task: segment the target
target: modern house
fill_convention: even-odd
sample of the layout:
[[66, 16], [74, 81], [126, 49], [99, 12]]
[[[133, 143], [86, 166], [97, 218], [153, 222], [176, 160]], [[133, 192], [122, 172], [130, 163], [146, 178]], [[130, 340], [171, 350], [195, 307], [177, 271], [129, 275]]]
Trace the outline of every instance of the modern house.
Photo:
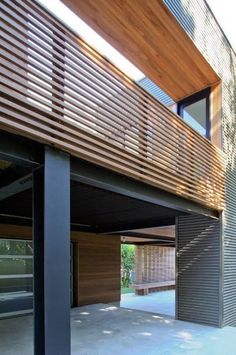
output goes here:
[[145, 83], [135, 83], [75, 33], [71, 29], [37, 2], [32, 0], [1, 0], [0, 5], [1, 22], [0, 139], [0, 265], [0, 313], [5, 317], [27, 312], [34, 307], [35, 354], [70, 354], [70, 307], [101, 302], [120, 302], [120, 235], [134, 235], [130, 231], [146, 228], [175, 226], [176, 260], [176, 319], [221, 327], [228, 325], [236, 326], [236, 62], [236, 55], [208, 6], [204, 0], [149, 1], [67, 0], [63, 2], [141, 70], [149, 80], [166, 93], [171, 100], [164, 104], [145, 88]]

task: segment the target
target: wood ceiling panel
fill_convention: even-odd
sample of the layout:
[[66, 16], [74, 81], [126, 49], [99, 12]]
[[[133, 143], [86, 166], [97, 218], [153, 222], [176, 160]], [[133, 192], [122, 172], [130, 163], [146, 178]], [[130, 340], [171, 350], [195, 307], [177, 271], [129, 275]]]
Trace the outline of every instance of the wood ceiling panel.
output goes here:
[[158, 85], [176, 101], [181, 99], [214, 84], [220, 80], [218, 76], [204, 58], [169, 10], [162, 1], [154, 0], [117, 0], [113, 1], [107, 0], [62, 0], [66, 5], [78, 15], [96, 31], [142, 71], [148, 77]]

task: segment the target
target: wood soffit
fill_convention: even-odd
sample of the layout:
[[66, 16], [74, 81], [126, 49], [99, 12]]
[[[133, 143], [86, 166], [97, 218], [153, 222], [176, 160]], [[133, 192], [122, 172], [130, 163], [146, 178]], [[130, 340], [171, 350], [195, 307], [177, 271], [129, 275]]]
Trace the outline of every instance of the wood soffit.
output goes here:
[[197, 48], [170, 11], [162, 1], [154, 0], [125, 0], [127, 1], [119, 0], [114, 1], [106, 0], [63, 0], [64, 4], [66, 5], [143, 72], [146, 76], [158, 85], [169, 95], [176, 101], [182, 99], [207, 87], [212, 86], [219, 81], [219, 78], [212, 68]]

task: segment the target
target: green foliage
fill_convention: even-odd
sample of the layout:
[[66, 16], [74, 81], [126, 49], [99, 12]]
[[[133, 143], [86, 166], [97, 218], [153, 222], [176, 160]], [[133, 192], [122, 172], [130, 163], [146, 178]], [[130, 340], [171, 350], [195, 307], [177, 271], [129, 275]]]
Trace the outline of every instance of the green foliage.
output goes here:
[[128, 245], [125, 244], [121, 245], [121, 262], [122, 274], [121, 281], [122, 287], [129, 287], [131, 281], [130, 279], [130, 275], [131, 271], [134, 271], [135, 265], [135, 246], [133, 245]]
[[1, 239], [0, 242], [0, 255], [32, 255], [33, 251], [32, 246], [32, 241], [12, 240]]
[[122, 286], [121, 290], [121, 294], [126, 294], [133, 293], [136, 291], [132, 288], [128, 287], [129, 288], [123, 288]]

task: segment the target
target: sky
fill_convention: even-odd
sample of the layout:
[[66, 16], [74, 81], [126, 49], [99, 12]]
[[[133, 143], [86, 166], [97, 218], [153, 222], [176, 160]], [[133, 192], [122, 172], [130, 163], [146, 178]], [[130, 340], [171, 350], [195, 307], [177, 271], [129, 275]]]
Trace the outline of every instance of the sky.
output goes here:
[[[128, 76], [134, 80], [138, 81], [144, 77], [144, 74], [115, 49], [83, 21], [63, 4], [60, 0], [37, 0], [40, 2], [62, 20], [68, 23], [71, 28], [83, 38], [93, 47], [106, 57], [122, 71]], [[236, 0], [207, 0], [207, 1], [220, 25], [228, 38], [235, 52], [236, 50], [236, 23], [235, 25], [236, 4]]]
[[130, 62], [99, 35], [90, 27], [69, 9], [61, 2], [58, 0], [37, 0], [41, 3], [51, 11], [63, 21], [68, 23], [68, 25], [72, 28], [93, 47], [106, 57], [123, 72], [128, 76], [133, 79], [137, 81], [144, 77], [144, 74]]
[[207, 0], [207, 2], [212, 10], [216, 18], [223, 30], [229, 41], [234, 49], [235, 53], [236, 51], [236, 23], [235, 19], [236, 13], [236, 1], [234, 0]]

